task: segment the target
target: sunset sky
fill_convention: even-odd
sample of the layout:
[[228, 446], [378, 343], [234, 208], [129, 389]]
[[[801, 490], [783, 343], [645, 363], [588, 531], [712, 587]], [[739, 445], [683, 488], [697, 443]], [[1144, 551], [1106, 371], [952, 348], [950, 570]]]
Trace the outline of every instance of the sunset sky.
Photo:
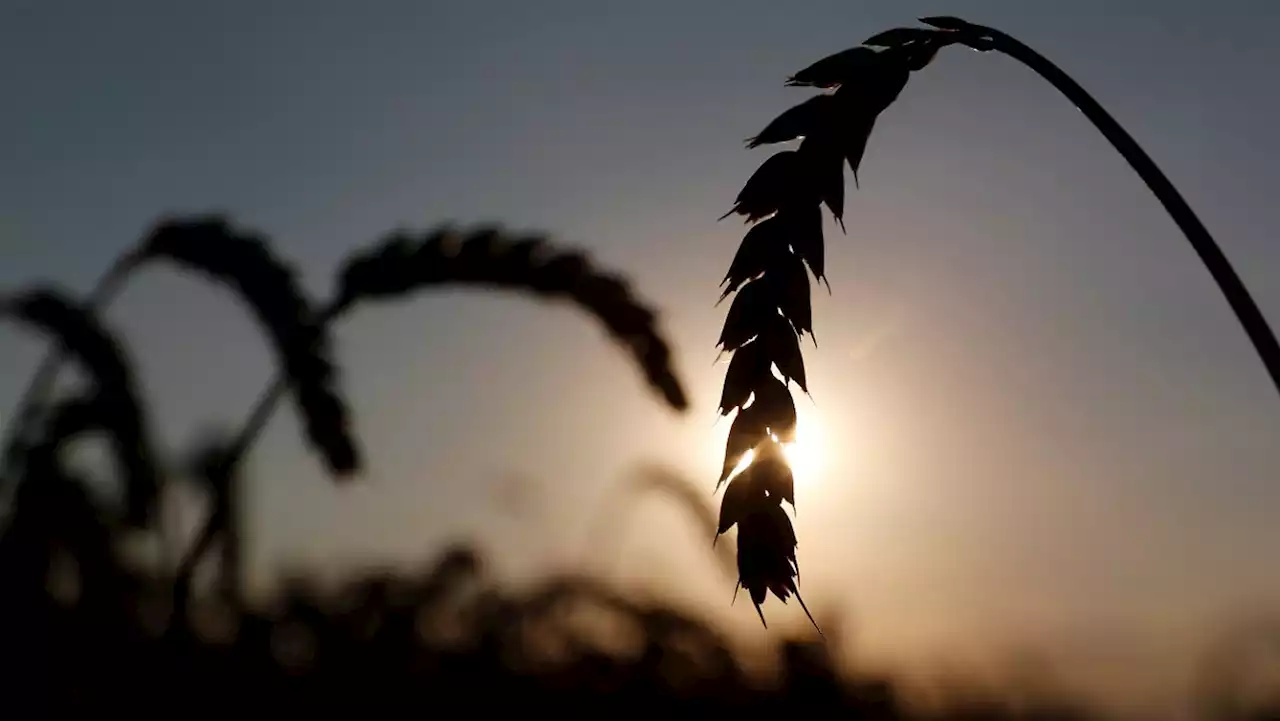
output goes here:
[[[644, 462], [670, 465], [711, 497], [728, 423], [715, 415], [723, 373], [714, 346], [727, 305], [713, 306], [744, 226], [718, 218], [768, 151], [741, 143], [811, 91], [782, 87], [788, 73], [919, 15], [948, 13], [1008, 31], [1060, 64], [1112, 112], [1183, 191], [1273, 321], [1280, 322], [1280, 255], [1273, 209], [1280, 194], [1277, 4], [1138, 0], [1131, 2], [537, 2], [80, 2], [9, 0], [0, 5], [0, 288], [42, 279], [82, 291], [162, 214], [219, 211], [271, 236], [317, 297], [328, 293], [339, 260], [393, 228], [496, 221], [515, 231], [543, 230], [630, 275], [640, 295], [658, 308], [694, 405], [683, 417], [665, 409], [595, 323], [572, 309], [512, 296], [449, 290], [358, 312], [340, 327], [338, 354], [370, 467], [354, 487], [334, 489], [306, 449], [292, 408], [282, 409], [251, 460], [253, 573], [263, 579], [285, 566], [427, 559], [448, 538], [477, 538], [505, 571], [579, 565], [657, 586], [735, 627], [761, 634], [750, 604], [728, 605], [734, 583], [717, 572], [707, 538], [680, 510], [654, 498], [609, 521], [603, 546], [595, 516]], [[841, 608], [863, 649], [908, 658], [1034, 644], [1091, 657], [1095, 673], [1199, 645], [1225, 617], [1280, 598], [1274, 555], [1280, 546], [1280, 399], [1219, 291], [1155, 198], [1078, 111], [1029, 71], [1008, 59], [952, 47], [916, 77], [879, 122], [846, 209], [848, 234], [827, 233], [831, 295], [814, 286], [817, 347], [804, 346], [813, 400], [799, 396], [800, 433], [822, 458], [797, 487], [802, 590], [812, 609]], [[236, 423], [271, 374], [269, 350], [229, 293], [156, 268], [139, 275], [107, 317], [132, 346], [161, 440], [175, 451], [205, 423]], [[9, 327], [0, 342], [0, 413], [8, 413], [43, 351], [37, 340]], [[771, 601], [765, 611], [780, 627], [799, 626], [802, 614]], [[495, 500], [515, 482], [528, 499], [519, 517]]]

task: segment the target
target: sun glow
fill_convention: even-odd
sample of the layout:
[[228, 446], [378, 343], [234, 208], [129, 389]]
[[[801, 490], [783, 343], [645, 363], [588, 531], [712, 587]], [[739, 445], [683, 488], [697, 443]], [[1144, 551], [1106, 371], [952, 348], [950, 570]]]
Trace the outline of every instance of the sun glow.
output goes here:
[[[780, 442], [784, 458], [792, 470], [797, 486], [807, 486], [815, 482], [823, 464], [823, 457], [820, 440], [811, 425], [802, 436], [799, 432], [795, 441], [787, 443], [781, 443], [777, 436], [771, 434], [771, 439], [775, 442]], [[734, 478], [749, 467], [755, 456], [755, 449], [746, 452], [737, 463], [729, 478]]]
[[822, 458], [821, 445], [815, 436], [812, 428], [807, 428], [805, 434], [797, 434], [796, 441], [782, 444], [783, 454], [795, 477], [797, 485], [809, 485], [813, 483], [822, 466]]
[[730, 475], [728, 480], [730, 480], [739, 475], [749, 467], [754, 457], [755, 453], [754, 449], [747, 451], [740, 459]]

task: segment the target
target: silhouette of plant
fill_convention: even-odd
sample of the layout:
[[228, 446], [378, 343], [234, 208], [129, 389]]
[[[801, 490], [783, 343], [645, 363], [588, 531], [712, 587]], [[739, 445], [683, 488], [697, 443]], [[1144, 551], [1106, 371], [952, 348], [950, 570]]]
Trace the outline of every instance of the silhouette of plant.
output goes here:
[[[785, 85], [827, 90], [783, 113], [746, 142], [748, 148], [800, 140], [798, 148], [775, 153], [747, 180], [732, 209], [720, 219], [736, 213], [754, 224], [746, 234], [724, 279], [721, 300], [736, 292], [717, 345], [733, 354], [726, 374], [720, 406], [722, 416], [737, 411], [729, 433], [719, 484], [730, 480], [722, 501], [719, 534], [738, 524], [740, 584], [749, 590], [758, 612], [769, 590], [785, 602], [791, 592], [798, 596], [794, 530], [780, 506], [782, 500], [793, 503], [791, 474], [777, 446], [795, 438], [796, 413], [789, 382], [809, 393], [798, 339], [814, 332], [806, 264], [816, 279], [826, 283], [821, 208], [824, 204], [843, 228], [844, 166], [847, 162], [855, 181], [871, 133], [880, 114], [899, 96], [913, 73], [926, 67], [943, 47], [958, 43], [980, 51], [997, 50], [1026, 64], [1064, 93], [1103, 133], [1155, 193], [1200, 256], [1243, 325], [1276, 386], [1280, 391], [1280, 346], [1262, 314], [1207, 230], [1163, 173], [1108, 113], [1062, 70], [1020, 42], [999, 31], [951, 17], [923, 18], [931, 28], [895, 28], [871, 36], [862, 45], [832, 54], [795, 73]], [[750, 454], [770, 462], [755, 472], [732, 475]]]
[[150, 521], [159, 488], [159, 477], [148, 429], [145, 406], [136, 388], [131, 363], [123, 347], [89, 310], [72, 301], [65, 292], [49, 287], [40, 287], [0, 300], [0, 316], [8, 316], [53, 337], [59, 347], [77, 359], [92, 381], [94, 390], [92, 394], [48, 407], [38, 415], [44, 430], [44, 436], [23, 435], [25, 445], [18, 446], [17, 453], [24, 461], [32, 457], [31, 445], [58, 445], [85, 431], [100, 430], [107, 433], [122, 471], [128, 522], [141, 527]]
[[[5, 419], [4, 431], [0, 438], [0, 479], [11, 477], [21, 472], [12, 466], [20, 455], [20, 447], [29, 440], [24, 434], [39, 432], [41, 427], [37, 415], [47, 401], [63, 359], [63, 346], [57, 345], [47, 353], [21, 395], [14, 413]], [[100, 279], [93, 290], [83, 302], [84, 306], [98, 311], [109, 302], [126, 280], [133, 262], [132, 254], [127, 254], [117, 260]]]
[[397, 231], [367, 251], [353, 253], [340, 272], [338, 294], [327, 314], [333, 319], [363, 302], [394, 299], [417, 291], [444, 285], [465, 285], [527, 291], [541, 297], [565, 299], [598, 318], [614, 340], [633, 356], [651, 385], [671, 408], [682, 411], [687, 408], [687, 397], [673, 371], [669, 347], [656, 330], [656, 314], [636, 299], [624, 278], [596, 269], [584, 253], [555, 250], [540, 236], [510, 237], [498, 228], [483, 228], [464, 233], [444, 226], [415, 237]]
[[[770, 647], [780, 666], [776, 681], [754, 679], [721, 632], [679, 609], [639, 598], [586, 576], [557, 575], [523, 590], [501, 589], [485, 578], [478, 554], [465, 547], [448, 548], [421, 574], [366, 573], [349, 579], [337, 593], [323, 593], [304, 576], [287, 583], [270, 603], [250, 603], [236, 587], [239, 561], [235, 493], [238, 482], [227, 459], [236, 438], [209, 433], [187, 455], [186, 472], [213, 490], [224, 544], [223, 593], [196, 601], [190, 613], [163, 601], [171, 576], [131, 567], [116, 549], [126, 526], [114, 523], [87, 492], [88, 481], [70, 469], [65, 456], [71, 441], [89, 431], [117, 432], [122, 416], [146, 417], [132, 384], [127, 355], [92, 316], [57, 292], [41, 289], [8, 297], [2, 306], [8, 314], [54, 334], [88, 368], [88, 388], [35, 409], [41, 432], [27, 433], [12, 520], [0, 532], [0, 659], [8, 670], [7, 703], [37, 703], [49, 711], [111, 710], [151, 716], [198, 699], [202, 711], [244, 712], [246, 699], [304, 713], [331, 711], [335, 706], [436, 712], [464, 707], [476, 714], [550, 712], [560, 718], [660, 718], [842, 716], [899, 721], [1039, 721], [1097, 718], [1056, 701], [1044, 707], [983, 697], [982, 702], [932, 709], [907, 707], [896, 684], [862, 670], [849, 675], [825, 645], [782, 639]], [[703, 527], [716, 521], [681, 478], [650, 471], [651, 485], [686, 501]], [[1262, 720], [1274, 710], [1236, 704], [1232, 721]], [[762, 455], [743, 475], [782, 461]], [[48, 585], [70, 575], [70, 591]], [[783, 562], [772, 548], [757, 557]], [[124, 389], [131, 402], [109, 396]], [[743, 532], [745, 542], [768, 535]], [[72, 571], [57, 568], [69, 558]], [[113, 441], [114, 455], [126, 453]]]
[[[536, 236], [510, 238], [497, 228], [484, 228], [463, 233], [444, 226], [415, 237], [397, 230], [368, 249], [352, 253], [339, 270], [336, 297], [321, 314], [324, 325], [332, 324], [363, 303], [398, 299], [426, 289], [446, 285], [465, 285], [527, 291], [541, 297], [566, 299], [599, 319], [614, 340], [633, 356], [651, 385], [669, 406], [681, 412], [687, 408], [687, 397], [673, 369], [670, 349], [657, 330], [655, 313], [641, 303], [621, 277], [596, 269], [583, 253], [552, 249], [544, 238]], [[231, 467], [238, 463], [260, 433], [288, 384], [287, 372], [280, 375], [265, 389], [227, 452], [226, 461]], [[196, 565], [220, 531], [211, 515], [179, 568], [179, 584], [188, 583]]]
[[[237, 596], [240, 556], [237, 508], [238, 467], [283, 395], [292, 388], [313, 444], [339, 479], [359, 469], [359, 459], [346, 405], [339, 395], [329, 342], [331, 324], [361, 303], [407, 296], [418, 290], [446, 284], [484, 286], [528, 291], [540, 297], [568, 299], [600, 320], [615, 341], [633, 356], [652, 386], [669, 406], [684, 411], [688, 400], [673, 368], [669, 347], [658, 331], [656, 314], [639, 302], [623, 278], [596, 269], [583, 253], [553, 249], [540, 237], [511, 238], [495, 228], [461, 233], [445, 227], [414, 237], [398, 231], [367, 250], [354, 253], [339, 270], [337, 298], [321, 311], [314, 310], [286, 266], [258, 235], [237, 231], [222, 217], [202, 217], [159, 222], [139, 246], [113, 267], [106, 290], [95, 293], [100, 308], [108, 302], [132, 271], [153, 260], [166, 260], [208, 276], [236, 290], [254, 312], [279, 354], [281, 370], [259, 398], [246, 423], [235, 432], [208, 439], [196, 448], [186, 470], [199, 480], [211, 507], [204, 524], [177, 566], [174, 585], [177, 618], [185, 614], [194, 570], [216, 539], [223, 539], [225, 596]], [[35, 428], [18, 427], [10, 442], [6, 466], [21, 468], [20, 478], [29, 483], [34, 475], [25, 465], [30, 445], [40, 442], [55, 450], [76, 435], [99, 427], [109, 432], [122, 465], [132, 523], [146, 525], [160, 484], [145, 430], [144, 406], [137, 398], [126, 353], [92, 315], [56, 291], [37, 289], [2, 302], [0, 311], [53, 335], [91, 374], [93, 393], [68, 403], [51, 402], [43, 390], [23, 396], [31, 405], [18, 414]]]
[[[253, 311], [277, 351], [288, 377], [309, 436], [335, 476], [341, 478], [355, 472], [360, 464], [354, 441], [348, 430], [349, 420], [345, 402], [337, 395], [328, 332], [285, 263], [273, 255], [265, 240], [251, 233], [236, 231], [222, 218], [199, 218], [192, 220], [161, 220], [147, 235], [139, 246], [116, 261], [92, 295], [90, 306], [100, 311], [111, 301], [135, 271], [154, 261], [169, 261], [180, 268], [202, 274], [233, 289]], [[60, 353], [49, 353], [20, 403], [43, 403], [56, 373]], [[29, 406], [14, 413], [19, 424], [7, 449], [26, 432], [38, 432], [30, 425]]]
[[[472, 714], [550, 711], [559, 717], [668, 718], [819, 716], [949, 721], [1092, 719], [1072, 707], [1016, 708], [992, 700], [933, 711], [908, 709], [894, 684], [862, 671], [850, 678], [824, 645], [785, 640], [773, 645], [782, 671], [774, 684], [754, 684], [719, 631], [676, 609], [635, 599], [590, 578], [565, 574], [517, 593], [487, 584], [478, 555], [466, 547], [448, 548], [435, 565], [414, 576], [365, 574], [336, 595], [321, 594], [305, 577], [287, 585], [271, 607], [251, 604], [238, 587], [242, 549], [238, 512], [241, 462], [281, 398], [292, 390], [312, 445], [339, 479], [360, 470], [360, 455], [332, 361], [330, 326], [362, 302], [404, 298], [419, 290], [450, 283], [510, 289], [572, 301], [600, 320], [670, 407], [688, 406], [652, 312], [639, 302], [621, 278], [598, 271], [583, 254], [550, 250], [540, 238], [510, 238], [497, 229], [393, 234], [342, 264], [336, 298], [326, 306], [312, 305], [264, 240], [214, 217], [163, 221], [80, 302], [46, 286], [0, 298], [0, 313], [57, 341], [18, 404], [0, 472], [14, 487], [13, 512], [0, 533], [0, 655], [10, 671], [5, 700], [15, 708], [30, 700], [48, 711], [165, 712], [198, 698], [202, 711], [232, 709], [242, 698], [310, 713], [360, 705], [439, 714], [464, 707]], [[800, 148], [773, 155], [747, 183], [732, 209], [753, 224], [725, 276], [723, 299], [736, 292], [718, 345], [731, 355], [719, 412], [734, 417], [718, 487], [728, 481], [717, 517], [672, 474], [652, 471], [642, 485], [675, 496], [715, 538], [738, 526], [736, 570], [758, 613], [768, 593], [799, 599], [796, 535], [781, 502], [795, 503], [794, 482], [782, 449], [798, 432], [790, 382], [809, 393], [799, 341], [813, 330], [808, 274], [825, 283], [821, 207], [843, 224], [843, 164], [856, 175], [872, 126], [916, 71], [949, 43], [1003, 51], [1033, 66], [1077, 103], [1149, 183], [1209, 266], [1279, 385], [1274, 337], [1202, 225], [1133, 140], [1062, 72], [1007, 35], [953, 18], [930, 18], [935, 29], [895, 28], [797, 73], [788, 84], [829, 90], [785, 113], [748, 141], [749, 147], [800, 140]], [[212, 504], [208, 520], [173, 577], [131, 567], [116, 549], [126, 529], [151, 524], [163, 481], [127, 352], [97, 317], [134, 269], [155, 259], [200, 272], [235, 290], [252, 309], [278, 354], [280, 369], [241, 428], [197, 442], [184, 469], [200, 482]], [[123, 523], [105, 514], [67, 458], [72, 441], [90, 432], [104, 432], [125, 484]], [[1274, 702], [1262, 708], [1234, 698], [1243, 671], [1218, 659], [1208, 684], [1224, 720], [1276, 719]], [[188, 606], [191, 570], [214, 538], [223, 541], [221, 604]], [[66, 398], [48, 397], [63, 354], [83, 365], [88, 383]], [[74, 563], [74, 591], [55, 594], [48, 584], [67, 555]], [[152, 611], [177, 586], [176, 609], [158, 624]], [[611, 630], [583, 630], [588, 621]]]
[[338, 479], [358, 471], [360, 463], [355, 441], [349, 430], [349, 413], [345, 401], [338, 395], [329, 330], [297, 282], [290, 268], [273, 254], [265, 239], [251, 233], [235, 230], [223, 218], [200, 218], [192, 220], [167, 220], [159, 223], [133, 255], [132, 269], [161, 259], [207, 276], [235, 290], [253, 312], [275, 348], [294, 395], [309, 438]]

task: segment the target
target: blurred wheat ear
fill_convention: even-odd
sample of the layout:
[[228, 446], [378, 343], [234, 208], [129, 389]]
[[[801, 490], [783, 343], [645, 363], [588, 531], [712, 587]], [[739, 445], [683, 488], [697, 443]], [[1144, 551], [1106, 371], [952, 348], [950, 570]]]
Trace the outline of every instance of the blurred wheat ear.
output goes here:
[[22, 456], [29, 454], [31, 442], [55, 448], [76, 435], [89, 430], [101, 430], [107, 434], [122, 470], [127, 522], [136, 526], [146, 526], [152, 517], [160, 483], [144, 405], [137, 390], [131, 362], [124, 348], [89, 309], [72, 300], [64, 291], [50, 287], [40, 287], [0, 299], [0, 313], [53, 338], [61, 349], [78, 361], [92, 382], [91, 394], [45, 408], [35, 415], [42, 433], [31, 435], [20, 448]]
[[541, 297], [568, 300], [599, 320], [616, 343], [632, 356], [652, 388], [675, 410], [685, 411], [688, 399], [673, 369], [670, 349], [658, 331], [656, 315], [637, 298], [622, 277], [597, 269], [583, 252], [553, 249], [544, 237], [536, 236], [510, 237], [497, 228], [480, 228], [465, 233], [444, 226], [417, 236], [396, 232], [366, 251], [355, 253], [346, 261], [340, 273], [338, 296], [330, 312], [336, 316], [363, 302], [396, 299], [438, 285], [466, 285], [525, 291]]
[[[632, 356], [651, 386], [670, 407], [681, 412], [688, 407], [687, 396], [675, 372], [669, 346], [659, 332], [655, 313], [644, 305], [621, 277], [596, 268], [582, 252], [553, 249], [543, 237], [510, 237], [498, 229], [485, 228], [462, 232], [444, 226], [418, 235], [395, 231], [369, 248], [353, 253], [342, 265], [338, 273], [336, 298], [317, 317], [323, 330], [363, 303], [404, 299], [428, 288], [450, 285], [474, 286], [527, 291], [542, 297], [570, 300], [602, 323], [612, 338]], [[288, 367], [260, 395], [248, 417], [223, 454], [224, 473], [234, 470], [263, 429], [289, 384]], [[215, 517], [220, 502], [215, 498], [215, 514], [210, 515], [179, 567], [177, 584], [180, 591], [188, 584], [196, 566], [221, 531], [222, 516]]]
[[338, 389], [329, 330], [298, 283], [291, 269], [273, 253], [265, 239], [249, 232], [233, 229], [226, 220], [216, 217], [162, 221], [150, 232], [133, 258], [135, 266], [154, 261], [166, 261], [208, 277], [231, 289], [249, 306], [276, 350], [312, 444], [339, 480], [357, 471], [361, 464], [354, 435], [350, 432], [350, 412]]
[[[337, 375], [332, 362], [328, 329], [300, 287], [289, 267], [272, 252], [266, 240], [259, 235], [235, 229], [222, 217], [210, 216], [181, 219], [163, 219], [151, 229], [138, 248], [120, 258], [103, 276], [85, 303], [100, 313], [137, 269], [155, 261], [168, 261], [183, 269], [205, 275], [233, 290], [250, 307], [276, 349], [310, 439], [335, 477], [343, 480], [359, 470], [360, 456], [350, 425], [350, 413], [337, 388]], [[5, 429], [4, 460], [7, 468], [32, 423], [31, 411], [45, 401], [62, 360], [60, 352], [48, 353], [20, 400], [18, 410]]]
[[[56, 402], [40, 404], [31, 410], [42, 425], [38, 433], [34, 431], [18, 446], [22, 476], [10, 502], [13, 512], [0, 537], [0, 562], [5, 566], [5, 603], [34, 592], [52, 592], [80, 605], [100, 608], [119, 600], [128, 586], [117, 542], [124, 525], [138, 527], [141, 514], [145, 514], [155, 493], [139, 486], [136, 470], [129, 469], [128, 457], [121, 454], [115, 431], [121, 412], [112, 399], [93, 390]], [[115, 454], [123, 463], [126, 511], [122, 520], [106, 512], [92, 496], [89, 479], [72, 469], [66, 453], [77, 436], [89, 432], [105, 432], [115, 443]], [[75, 560], [74, 568], [58, 572], [59, 560], [68, 554]], [[61, 586], [62, 592], [51, 590], [50, 581]], [[28, 622], [19, 615], [19, 623]]]

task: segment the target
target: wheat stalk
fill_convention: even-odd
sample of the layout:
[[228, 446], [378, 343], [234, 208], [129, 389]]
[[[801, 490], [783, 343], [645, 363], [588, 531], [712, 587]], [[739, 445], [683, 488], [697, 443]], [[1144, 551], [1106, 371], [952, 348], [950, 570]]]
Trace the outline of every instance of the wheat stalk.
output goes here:
[[772, 372], [808, 391], [793, 331], [798, 335], [813, 331], [803, 259], [818, 280], [825, 280], [820, 208], [824, 204], [843, 228], [843, 164], [848, 163], [856, 182], [868, 139], [880, 114], [900, 95], [912, 73], [926, 67], [943, 47], [959, 43], [980, 51], [996, 50], [1025, 63], [1067, 96], [1115, 146], [1159, 198], [1208, 268], [1244, 327], [1276, 386], [1280, 390], [1280, 346], [1266, 321], [1212, 237], [1166, 177], [1140, 147], [1098, 103], [1061, 69], [1006, 33], [951, 17], [922, 18], [931, 28], [893, 28], [870, 37], [858, 46], [827, 56], [789, 77], [786, 85], [828, 90], [784, 112], [746, 143], [750, 147], [801, 140], [798, 149], [779, 152], [766, 160], [747, 182], [727, 216], [736, 213], [755, 224], [744, 239], [722, 284], [727, 287], [720, 299], [737, 292], [718, 344], [733, 354], [720, 403], [722, 415], [738, 410], [729, 435], [719, 484], [727, 480], [748, 451], [773, 460], [758, 473], [750, 473], [759, 461], [731, 480], [723, 501], [719, 533], [738, 524], [740, 583], [750, 591], [758, 612], [769, 590], [784, 599], [795, 590], [794, 532], [779, 503], [788, 499], [777, 442], [794, 434], [795, 413], [790, 394]]

